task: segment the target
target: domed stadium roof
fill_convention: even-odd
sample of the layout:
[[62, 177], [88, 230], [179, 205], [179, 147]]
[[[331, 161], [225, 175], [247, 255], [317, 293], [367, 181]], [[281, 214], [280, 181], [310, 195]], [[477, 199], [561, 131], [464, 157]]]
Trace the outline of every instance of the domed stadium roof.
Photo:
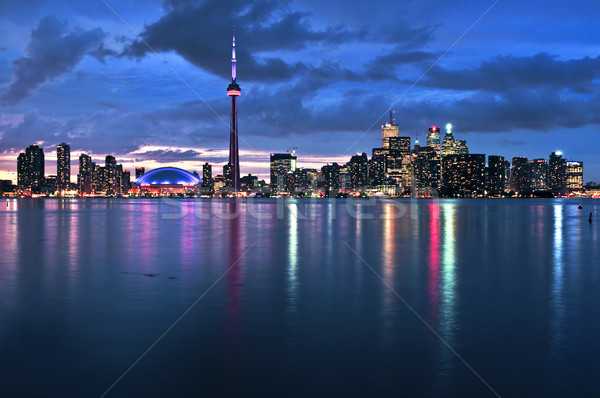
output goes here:
[[185, 170], [173, 167], [164, 167], [152, 170], [142, 175], [135, 180], [135, 183], [139, 185], [148, 185], [146, 184], [154, 185], [158, 184], [165, 185], [171, 185], [175, 184], [182, 185], [198, 185], [202, 180]]

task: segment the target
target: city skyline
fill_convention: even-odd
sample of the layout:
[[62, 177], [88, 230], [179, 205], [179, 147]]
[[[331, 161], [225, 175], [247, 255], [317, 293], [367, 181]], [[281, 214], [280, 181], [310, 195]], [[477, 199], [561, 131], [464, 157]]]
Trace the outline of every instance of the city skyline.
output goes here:
[[[591, 141], [598, 132], [598, 113], [591, 110], [598, 104], [600, 65], [597, 44], [593, 42], [598, 26], [587, 22], [600, 6], [591, 2], [579, 2], [564, 19], [559, 4], [531, 15], [526, 2], [511, 9], [499, 2], [405, 97], [401, 96], [428, 67], [485, 12], [489, 5], [470, 4], [458, 13], [447, 3], [395, 8], [406, 12], [406, 19], [380, 18], [381, 27], [363, 27], [356, 17], [362, 6], [352, 2], [339, 13], [301, 2], [276, 7], [257, 2], [248, 3], [248, 13], [237, 14], [228, 6], [209, 1], [190, 7], [174, 2], [162, 8], [157, 2], [113, 9], [167, 62], [167, 67], [102, 3], [102, 9], [81, 5], [71, 8], [59, 2], [29, 9], [6, 4], [4, 18], [19, 18], [12, 35], [0, 32], [6, 44], [0, 52], [3, 112], [0, 122], [0, 179], [9, 178], [16, 182], [16, 155], [35, 141], [45, 148], [47, 175], [56, 174], [56, 146], [63, 142], [71, 145], [71, 169], [76, 171], [79, 154], [85, 153], [98, 160], [113, 154], [129, 171], [140, 165], [148, 170], [168, 164], [200, 172], [205, 161], [219, 167], [227, 162], [227, 125], [228, 111], [222, 92], [232, 25], [236, 26], [245, 49], [238, 51], [238, 73], [245, 83], [245, 96], [240, 101], [240, 156], [242, 173], [269, 178], [268, 154], [298, 146], [298, 167], [317, 167], [329, 161], [344, 163], [356, 152], [369, 152], [381, 142], [380, 130], [390, 105], [402, 98], [395, 107], [400, 136], [410, 136], [424, 144], [429, 126], [453, 123], [456, 136], [469, 142], [469, 152], [511, 157], [546, 158], [550, 152], [562, 151], [567, 159], [585, 162], [585, 182], [600, 179], [600, 166]], [[216, 12], [223, 12], [222, 26], [197, 27], [197, 44], [181, 37], [176, 25], [190, 26], [192, 16], [207, 18]], [[508, 16], [516, 17], [514, 37], [507, 39], [501, 25], [509, 23]], [[563, 23], [553, 32], [530, 28], [559, 20]], [[42, 47], [55, 52], [62, 65], [52, 65]], [[273, 21], [261, 27], [258, 21], [265, 16]], [[521, 43], [506, 52], [507, 44]], [[58, 6], [60, 12], [51, 12], [50, 5]], [[164, 43], [157, 39], [160, 32], [165, 34]]]

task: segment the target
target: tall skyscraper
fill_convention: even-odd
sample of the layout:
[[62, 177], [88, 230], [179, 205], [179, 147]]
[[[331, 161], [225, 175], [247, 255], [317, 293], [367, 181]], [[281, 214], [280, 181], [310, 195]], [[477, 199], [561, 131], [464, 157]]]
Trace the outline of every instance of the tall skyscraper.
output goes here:
[[283, 192], [290, 184], [286, 183], [289, 172], [293, 173], [296, 169], [296, 162], [297, 158], [294, 154], [288, 153], [272, 153], [270, 156], [270, 184], [274, 193]]
[[426, 145], [434, 149], [434, 150], [439, 158], [440, 154], [440, 128], [437, 126], [431, 126], [429, 129], [427, 134]]
[[556, 195], [565, 195], [567, 192], [567, 177], [566, 172], [567, 164], [566, 159], [562, 158], [562, 152], [554, 152], [550, 154], [549, 163], [549, 174], [548, 185], [550, 190]]
[[545, 159], [535, 159], [528, 162], [529, 172], [529, 187], [532, 192], [537, 191], [544, 191], [548, 189], [548, 165]]
[[237, 113], [237, 97], [241, 95], [241, 89], [236, 80], [236, 64], [235, 41], [235, 30], [234, 28], [232, 47], [232, 80], [227, 89], [227, 95], [231, 97], [231, 110], [230, 133], [229, 160], [232, 187], [234, 192], [238, 192], [240, 187], [240, 176], [239, 157], [238, 136]]
[[202, 172], [202, 187], [206, 193], [212, 193], [214, 189], [214, 181], [212, 175], [212, 165], [207, 162], [203, 165]]
[[105, 167], [103, 183], [103, 190], [107, 194], [116, 194], [120, 187], [120, 184], [118, 184], [117, 172], [117, 165], [115, 157], [111, 155], [107, 155], [105, 159]]
[[530, 176], [528, 163], [528, 159], [524, 157], [513, 157], [512, 160], [511, 177], [511, 181], [510, 185], [512, 191], [514, 191], [518, 194], [529, 194], [530, 190]]
[[399, 128], [395, 121], [393, 117], [393, 112], [390, 108], [390, 119], [389, 123], [382, 125], [382, 148], [386, 149], [390, 149], [390, 138], [398, 137], [399, 133]]
[[65, 190], [69, 189], [70, 183], [70, 147], [67, 143], [62, 143], [57, 146], [57, 190]]
[[27, 147], [25, 151], [18, 156], [18, 182], [19, 188], [24, 189], [38, 190], [45, 184], [45, 159], [43, 149], [36, 144]]
[[583, 190], [583, 162], [579, 161], [567, 161], [566, 169], [567, 181], [567, 189], [568, 193], [570, 193]]
[[92, 161], [91, 157], [85, 154], [81, 154], [79, 158], [79, 172], [77, 177], [78, 183], [78, 188], [80, 195], [88, 195], [92, 193], [93, 179], [94, 165]]
[[367, 154], [363, 152], [352, 156], [348, 164], [349, 171], [350, 177], [350, 184], [352, 189], [363, 188], [368, 184], [368, 161]]
[[491, 155], [488, 158], [488, 191], [489, 195], [494, 196], [498, 196], [502, 194], [506, 189], [506, 162], [503, 156]]
[[446, 127], [447, 131], [441, 144], [441, 156], [463, 154], [468, 154], [468, 147], [466, 141], [464, 140], [457, 141], [453, 136], [451, 124], [447, 124]]

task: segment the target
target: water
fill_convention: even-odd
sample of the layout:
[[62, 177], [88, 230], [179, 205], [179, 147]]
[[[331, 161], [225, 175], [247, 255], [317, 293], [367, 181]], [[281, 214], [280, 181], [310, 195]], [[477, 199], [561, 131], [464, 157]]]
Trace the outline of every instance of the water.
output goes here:
[[[598, 396], [600, 389], [596, 376], [600, 373], [600, 325], [599, 318], [600, 288], [599, 201], [583, 200], [583, 210], [572, 200], [405, 200], [250, 200], [237, 203], [225, 200], [20, 200], [0, 205], [0, 395], [14, 397], [100, 397], [147, 349], [172, 327], [105, 396], [110, 397], [161, 396], [495, 396], [492, 389], [502, 396]], [[588, 224], [589, 212], [594, 212], [594, 224]]]

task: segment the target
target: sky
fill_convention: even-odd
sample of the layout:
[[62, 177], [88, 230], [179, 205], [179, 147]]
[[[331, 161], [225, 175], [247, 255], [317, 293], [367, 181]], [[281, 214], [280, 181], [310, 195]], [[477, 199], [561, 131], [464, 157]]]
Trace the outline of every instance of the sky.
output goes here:
[[346, 162], [355, 152], [368, 152], [381, 145], [381, 125], [388, 121], [388, 108], [393, 107], [401, 136], [412, 136], [424, 143], [429, 126], [452, 124], [455, 138], [467, 140], [470, 153], [548, 159], [550, 152], [561, 151], [566, 159], [584, 161], [584, 181], [600, 181], [600, 1], [560, 1], [432, 1], [271, 1], [95, 0], [83, 2], [52, 0], [0, 1], [0, 179], [16, 179], [16, 155], [35, 142], [45, 149], [47, 175], [56, 173], [56, 146], [64, 141], [72, 147], [72, 181], [76, 180], [78, 154], [86, 153], [103, 165], [105, 155], [114, 155], [124, 168], [174, 166], [200, 172], [203, 162], [213, 163], [217, 175], [228, 157], [230, 101], [225, 92], [231, 80], [231, 28], [236, 28], [237, 80], [243, 91], [238, 103], [241, 172], [268, 179], [269, 153], [296, 149], [299, 167], [319, 167], [329, 161]]

